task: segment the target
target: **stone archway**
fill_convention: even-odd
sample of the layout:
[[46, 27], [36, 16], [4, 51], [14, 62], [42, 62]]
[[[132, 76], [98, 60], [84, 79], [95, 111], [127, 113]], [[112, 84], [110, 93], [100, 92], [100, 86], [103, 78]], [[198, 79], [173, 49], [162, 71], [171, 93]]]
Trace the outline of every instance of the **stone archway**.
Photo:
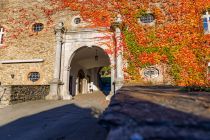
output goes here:
[[[72, 82], [76, 81], [72, 75], [72, 71], [74, 68], [71, 62], [75, 62], [73, 60], [79, 51], [86, 46], [86, 48], [93, 48], [97, 46], [103, 51], [111, 49], [106, 44], [113, 44], [113, 53], [108, 55], [109, 60], [112, 67], [111, 74], [111, 81], [114, 85], [111, 86], [111, 95], [115, 93], [115, 91], [122, 87], [124, 78], [123, 73], [123, 49], [122, 45], [121, 32], [120, 28], [117, 25], [114, 32], [110, 32], [107, 28], [103, 29], [87, 29], [73, 30], [65, 30], [63, 23], [59, 22], [55, 28], [56, 34], [56, 52], [54, 68], [54, 73], [52, 82], [50, 84], [50, 92], [46, 99], [51, 100], [59, 99], [68, 100], [73, 99], [71, 94], [75, 94], [75, 88], [76, 88]], [[71, 86], [74, 88], [69, 88]], [[110, 97], [112, 96], [107, 96]]]
[[[69, 91], [73, 97], [78, 94], [80, 94], [91, 93], [96, 91], [100, 91], [99, 84], [98, 70], [102, 67], [111, 65], [110, 56], [101, 48], [96, 46], [86, 47], [88, 46], [83, 46], [73, 52], [71, 57], [70, 58], [70, 62], [69, 67], [72, 68], [68, 71], [67, 75], [71, 77], [69, 82], [72, 82], [69, 87], [66, 87]], [[114, 71], [114, 67], [112, 68], [113, 70], [111, 71]], [[114, 80], [114, 77], [111, 78]]]

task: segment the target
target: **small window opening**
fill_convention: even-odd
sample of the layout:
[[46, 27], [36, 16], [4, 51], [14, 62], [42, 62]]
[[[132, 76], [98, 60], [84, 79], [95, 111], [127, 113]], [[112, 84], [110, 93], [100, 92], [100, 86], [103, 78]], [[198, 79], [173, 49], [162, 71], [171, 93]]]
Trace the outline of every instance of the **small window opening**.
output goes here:
[[146, 15], [142, 15], [140, 18], [140, 21], [143, 23], [152, 23], [155, 19], [154, 15], [152, 14], [144, 14]]
[[75, 18], [74, 21], [75, 24], [80, 24], [81, 22], [81, 18], [77, 17], [79, 18]]
[[4, 35], [5, 31], [4, 33], [4, 28], [0, 26], [0, 45], [3, 45], [4, 37]]
[[39, 32], [43, 30], [44, 29], [44, 25], [41, 23], [35, 23], [33, 26], [33, 31], [35, 32]]
[[40, 78], [40, 73], [38, 72], [30, 72], [28, 76], [28, 79], [33, 82], [35, 82], [39, 80]]
[[144, 70], [144, 76], [150, 78], [154, 78], [159, 76], [159, 70], [155, 68], [151, 67], [152, 68], [148, 68]]

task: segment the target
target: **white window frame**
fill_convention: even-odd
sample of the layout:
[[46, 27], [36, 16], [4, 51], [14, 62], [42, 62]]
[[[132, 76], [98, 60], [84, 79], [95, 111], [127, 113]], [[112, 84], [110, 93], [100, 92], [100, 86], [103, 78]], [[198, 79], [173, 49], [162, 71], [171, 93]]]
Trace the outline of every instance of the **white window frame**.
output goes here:
[[[145, 78], [151, 78], [149, 79], [154, 78], [155, 78], [159, 77], [160, 73], [160, 70], [155, 67], [148, 67], [143, 70], [143, 74]], [[148, 70], [149, 71], [151, 71], [149, 72], [154, 71], [154, 73], [149, 75], [147, 75]]]
[[[207, 31], [203, 30], [205, 31], [204, 34], [210, 34], [210, 15], [208, 11], [206, 11], [204, 15], [202, 17], [203, 21], [205, 17], [207, 19], [207, 23], [208, 27]], [[204, 24], [204, 20], [202, 23]]]
[[0, 46], [2, 46], [4, 42], [3, 39], [4, 39], [5, 31], [4, 33], [4, 29], [1, 25], [0, 27]]

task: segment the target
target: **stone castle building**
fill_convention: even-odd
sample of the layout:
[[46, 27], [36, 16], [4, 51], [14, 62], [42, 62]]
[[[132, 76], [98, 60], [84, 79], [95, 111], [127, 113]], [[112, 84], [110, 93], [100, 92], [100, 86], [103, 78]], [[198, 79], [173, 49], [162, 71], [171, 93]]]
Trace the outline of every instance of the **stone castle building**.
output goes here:
[[[51, 3], [50, 0], [27, 0], [27, 2], [24, 0], [1, 0], [0, 5], [0, 77], [0, 91], [1, 103], [6, 104], [9, 102], [16, 102], [37, 99], [59, 99], [68, 100], [78, 94], [91, 93], [91, 92], [100, 90], [99, 72], [102, 67], [109, 66], [111, 67], [111, 81], [110, 94], [112, 94], [123, 85], [124, 75], [123, 68], [126, 67], [126, 61], [123, 60], [123, 50], [121, 45], [121, 32], [120, 28], [116, 27], [112, 30], [105, 28], [87, 28], [88, 22], [84, 21], [77, 12], [66, 9], [59, 10], [59, 2], [55, 3]], [[163, 65], [159, 66], [155, 66], [139, 72], [147, 82], [148, 80], [154, 84], [171, 84], [171, 80], [167, 73], [167, 69]], [[113, 46], [114, 54], [107, 53], [107, 50], [110, 50], [110, 46]], [[149, 17], [144, 20], [152, 20], [150, 24], [153, 24], [153, 17]], [[120, 15], [116, 19], [117, 24], [121, 22]], [[115, 52], [115, 48], [122, 48]]]
[[[111, 82], [116, 82], [116, 86], [111, 86], [110, 93], [114, 93], [114, 91], [122, 86], [123, 78], [122, 52], [117, 52], [120, 54], [115, 57], [114, 54], [108, 54], [104, 51], [109, 49], [108, 44], [113, 44], [119, 47], [121, 39], [120, 36], [121, 32], [119, 28], [117, 28], [112, 32], [105, 28], [99, 28], [91, 29], [86, 27], [88, 23], [83, 21], [77, 12], [73, 12], [68, 9], [63, 9], [60, 11], [56, 11], [59, 4], [52, 4], [47, 0], [30, 0], [26, 2], [23, 0], [6, 0], [1, 2], [0, 40], [0, 94], [3, 103], [14, 102], [44, 98], [49, 99], [59, 99], [68, 100], [78, 94], [88, 93], [100, 90], [99, 87], [99, 79], [98, 72], [102, 67], [112, 65], [111, 72]], [[105, 35], [107, 39], [100, 39], [104, 37]]]

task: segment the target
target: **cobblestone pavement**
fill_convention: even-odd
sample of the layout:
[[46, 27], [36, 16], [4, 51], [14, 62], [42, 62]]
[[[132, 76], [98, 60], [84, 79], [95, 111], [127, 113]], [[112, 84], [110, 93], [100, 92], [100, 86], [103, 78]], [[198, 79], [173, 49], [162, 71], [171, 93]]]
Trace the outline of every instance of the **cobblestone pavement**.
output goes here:
[[103, 110], [107, 107], [109, 103], [105, 100], [105, 96], [101, 93], [94, 93], [92, 94], [80, 95], [75, 97], [74, 100], [68, 101], [39, 101], [27, 102], [9, 106], [0, 110], [0, 140], [102, 140], [106, 139], [107, 133], [106, 129], [105, 129], [97, 123], [97, 118]]
[[108, 140], [174, 140], [210, 140], [210, 93], [187, 93], [181, 92], [177, 89], [172, 87], [153, 87], [131, 86], [125, 86], [113, 97], [109, 106], [103, 114], [100, 119], [100, 123], [110, 129]]

